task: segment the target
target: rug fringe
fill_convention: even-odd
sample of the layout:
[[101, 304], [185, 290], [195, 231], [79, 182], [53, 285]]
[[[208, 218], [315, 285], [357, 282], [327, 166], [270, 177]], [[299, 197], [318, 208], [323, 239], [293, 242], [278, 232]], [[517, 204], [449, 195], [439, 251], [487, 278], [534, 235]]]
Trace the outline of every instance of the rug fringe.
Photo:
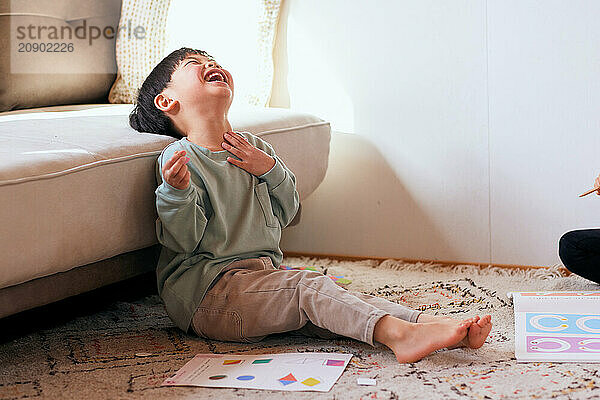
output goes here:
[[459, 264], [457, 265], [445, 265], [432, 263], [406, 263], [401, 260], [387, 259], [379, 264], [378, 268], [397, 270], [403, 269], [403, 270], [427, 272], [447, 272], [461, 274], [488, 275], [496, 275], [506, 277], [512, 277], [526, 279], [539, 279], [543, 280], [564, 278], [559, 265], [555, 265], [545, 268], [520, 269], [518, 268], [506, 268], [488, 265], [487, 267], [483, 267], [472, 265]]
[[[284, 265], [289, 264], [295, 264], [320, 266], [325, 267], [339, 265], [345, 261], [341, 261], [324, 257], [323, 258], [306, 256], [298, 256], [294, 257], [285, 257], [283, 263]], [[379, 261], [371, 259], [361, 259], [359, 260], [349, 260], [345, 262], [350, 262], [354, 265], [366, 266], [369, 267], [374, 268], [379, 265]]]
[[[410, 263], [395, 259], [387, 259], [381, 262], [373, 259], [351, 260], [354, 265], [367, 266], [373, 268], [380, 268], [394, 270], [419, 271], [421, 272], [442, 273], [472, 274], [479, 275], [493, 275], [526, 279], [548, 280], [553, 279], [563, 278], [560, 265], [555, 265], [543, 268], [522, 269], [516, 268], [506, 268], [488, 265], [487, 267], [461, 264], [453, 265], [437, 264], [433, 262], [424, 263], [420, 262], [414, 263]], [[304, 256], [297, 257], [286, 257], [285, 262], [289, 264], [306, 264], [326, 267], [339, 265], [348, 261], [341, 261], [333, 259]]]

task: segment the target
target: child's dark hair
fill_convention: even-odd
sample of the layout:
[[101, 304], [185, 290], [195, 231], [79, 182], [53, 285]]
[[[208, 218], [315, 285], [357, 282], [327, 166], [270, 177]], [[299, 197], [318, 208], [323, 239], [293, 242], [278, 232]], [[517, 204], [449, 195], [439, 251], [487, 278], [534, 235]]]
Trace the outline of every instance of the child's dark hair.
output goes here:
[[129, 116], [129, 123], [132, 128], [140, 132], [144, 132], [160, 134], [171, 136], [180, 140], [183, 136], [176, 130], [168, 116], [156, 107], [154, 103], [155, 96], [162, 92], [168, 85], [171, 79], [173, 73], [181, 61], [189, 54], [195, 54], [207, 57], [213, 59], [210, 55], [202, 50], [183, 47], [172, 52], [156, 65], [144, 81], [142, 85], [138, 90], [134, 108]]

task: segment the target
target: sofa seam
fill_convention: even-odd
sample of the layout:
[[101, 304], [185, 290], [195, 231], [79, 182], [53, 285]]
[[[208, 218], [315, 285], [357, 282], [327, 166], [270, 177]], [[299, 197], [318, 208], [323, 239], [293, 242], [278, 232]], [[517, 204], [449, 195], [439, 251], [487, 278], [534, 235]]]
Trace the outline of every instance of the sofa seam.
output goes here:
[[29, 182], [30, 181], [53, 178], [77, 172], [102, 166], [123, 161], [126, 161], [138, 158], [144, 158], [152, 156], [160, 155], [161, 151], [156, 150], [151, 152], [134, 154], [121, 157], [102, 160], [91, 162], [64, 170], [54, 172], [45, 174], [13, 179], [12, 180], [0, 181], [0, 187], [5, 186]]
[[[0, 186], [6, 186], [29, 182], [34, 180], [49, 179], [105, 165], [113, 163], [132, 159], [158, 155], [159, 156], [163, 153], [164, 149], [116, 158], [96, 161], [71, 168], [46, 174], [26, 177], [3, 181], [0, 181]], [[284, 128], [279, 128], [260, 132], [255, 134], [257, 136], [264, 136], [278, 133], [291, 131], [301, 129], [306, 129], [319, 126], [330, 126], [330, 123], [326, 121], [321, 121], [302, 125]]]
[[260, 136], [262, 136], [267, 135], [296, 130], [301, 129], [306, 129], [314, 127], [323, 126], [327, 125], [330, 126], [330, 123], [326, 121], [321, 121], [298, 126], [280, 128], [258, 132], [253, 135]]

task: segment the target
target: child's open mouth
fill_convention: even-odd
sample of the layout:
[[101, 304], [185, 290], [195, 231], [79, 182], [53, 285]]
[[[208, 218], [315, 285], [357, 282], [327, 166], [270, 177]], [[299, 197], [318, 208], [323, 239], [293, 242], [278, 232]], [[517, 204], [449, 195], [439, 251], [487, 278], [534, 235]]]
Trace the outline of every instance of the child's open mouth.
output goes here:
[[214, 70], [209, 70], [207, 74], [205, 76], [205, 80], [209, 83], [218, 83], [227, 85], [227, 81], [226, 77], [224, 73], [217, 69], [212, 69]]

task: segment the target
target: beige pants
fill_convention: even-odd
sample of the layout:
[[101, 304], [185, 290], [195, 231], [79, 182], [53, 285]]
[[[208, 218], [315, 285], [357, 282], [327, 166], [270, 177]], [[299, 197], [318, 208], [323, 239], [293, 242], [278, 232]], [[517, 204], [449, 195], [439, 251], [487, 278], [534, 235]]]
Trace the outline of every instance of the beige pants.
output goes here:
[[311, 336], [330, 338], [340, 335], [356, 339], [373, 345], [373, 333], [376, 322], [382, 317], [388, 314], [410, 322], [415, 322], [420, 312], [386, 300], [365, 294], [350, 292], [334, 283], [329, 277], [313, 271], [299, 270], [279, 270], [274, 267], [269, 256], [235, 261], [226, 268], [209, 289], [205, 297], [193, 315], [192, 328], [199, 337], [227, 341], [252, 342], [260, 341], [270, 334], [291, 331], [296, 331]]

